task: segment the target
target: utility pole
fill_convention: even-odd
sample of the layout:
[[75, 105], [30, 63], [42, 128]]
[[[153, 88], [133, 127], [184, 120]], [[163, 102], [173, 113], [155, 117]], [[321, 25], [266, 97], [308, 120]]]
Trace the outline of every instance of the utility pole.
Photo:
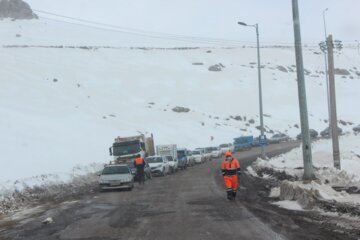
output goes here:
[[334, 48], [332, 35], [330, 35], [327, 39], [328, 56], [329, 76], [330, 99], [331, 113], [331, 129], [329, 129], [331, 133], [332, 139], [333, 149], [333, 153], [334, 167], [341, 170], [340, 157], [339, 143], [338, 136], [337, 116], [336, 107], [336, 101], [335, 84], [334, 69], [333, 48]]
[[[327, 96], [328, 112], [328, 123], [329, 129], [330, 131], [331, 123], [331, 111], [330, 102], [329, 83], [328, 72], [327, 61], [328, 63], [327, 56], [327, 52], [325, 48], [324, 55], [325, 65], [326, 89]], [[327, 36], [326, 25], [325, 12], [329, 10], [328, 9], [327, 7], [324, 11], [323, 9], [323, 19], [325, 38], [325, 43], [327, 43]]]
[[301, 38], [300, 23], [298, 5], [298, 0], [292, 0], [293, 20], [294, 31], [295, 45], [296, 58], [297, 74], [298, 90], [300, 113], [301, 121], [302, 143], [303, 157], [304, 167], [304, 171], [303, 180], [309, 180], [316, 179], [313, 172], [311, 147], [309, 131], [308, 114], [307, 107], [306, 92], [303, 63], [302, 50]]

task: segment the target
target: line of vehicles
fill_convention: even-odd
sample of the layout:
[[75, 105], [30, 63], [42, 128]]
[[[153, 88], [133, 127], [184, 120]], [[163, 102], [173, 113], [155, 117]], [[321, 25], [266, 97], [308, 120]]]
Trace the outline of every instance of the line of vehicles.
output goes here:
[[144, 170], [146, 179], [152, 179], [153, 176], [166, 176], [180, 170], [184, 170], [197, 164], [201, 164], [210, 161], [214, 158], [219, 158], [227, 151], [234, 151], [233, 143], [223, 144], [218, 147], [197, 148], [191, 151], [185, 148], [178, 148], [176, 144], [158, 145], [155, 148], [153, 135], [147, 137], [143, 134], [127, 137], [117, 137], [112, 145], [109, 149], [109, 153], [113, 158], [98, 175], [99, 177], [99, 185], [101, 190], [114, 189], [126, 189], [130, 190], [134, 187], [134, 183], [137, 179], [137, 172], [134, 162], [135, 158], [140, 157], [144, 158], [145, 162], [145, 166]]
[[[185, 148], [178, 148], [176, 144], [158, 145], [155, 148], [153, 135], [147, 137], [143, 134], [127, 137], [117, 137], [109, 149], [110, 154], [114, 159], [108, 164], [104, 168], [99, 174], [100, 178], [99, 183], [101, 189], [120, 189], [118, 188], [132, 189], [137, 177], [137, 173], [134, 164], [135, 158], [142, 157], [145, 161], [145, 178], [150, 179], [154, 176], [166, 176], [180, 170], [184, 170], [196, 164], [201, 164], [210, 161], [214, 158], [220, 158], [226, 151], [234, 152], [246, 150], [262, 145], [274, 144], [278, 143], [292, 141], [290, 137], [282, 133], [278, 133], [267, 139], [263, 137], [243, 136], [234, 138], [233, 143], [227, 143], [221, 144], [217, 147], [213, 147], [197, 148], [191, 151]], [[317, 138], [318, 134], [315, 130], [310, 129], [310, 134], [312, 139]], [[319, 134], [326, 138], [329, 134], [329, 129], [327, 128]], [[301, 140], [301, 133], [296, 138]], [[357, 129], [353, 131], [360, 130], [360, 125]], [[339, 128], [339, 134], [343, 130]]]

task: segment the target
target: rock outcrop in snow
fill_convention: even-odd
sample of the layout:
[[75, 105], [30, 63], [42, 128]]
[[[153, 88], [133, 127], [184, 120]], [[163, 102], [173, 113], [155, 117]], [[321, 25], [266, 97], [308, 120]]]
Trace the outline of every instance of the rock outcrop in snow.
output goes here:
[[0, 0], [0, 18], [24, 19], [36, 19], [38, 18], [36, 14], [34, 13], [28, 3], [25, 2], [21, 0]]

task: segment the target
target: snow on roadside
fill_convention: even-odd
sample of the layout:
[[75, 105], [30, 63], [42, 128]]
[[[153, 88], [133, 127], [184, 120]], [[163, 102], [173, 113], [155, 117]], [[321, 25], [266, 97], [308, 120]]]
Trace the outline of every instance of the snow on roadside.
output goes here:
[[[322, 183], [326, 183], [332, 186], [355, 186], [360, 187], [360, 136], [349, 134], [350, 135], [341, 136], [339, 142], [340, 142], [341, 164], [341, 171], [333, 167], [331, 139], [322, 139], [314, 142], [312, 146], [313, 164], [315, 168], [315, 175]], [[258, 159], [248, 170], [253, 174], [254, 170], [258, 172], [265, 169], [271, 169], [276, 172], [281, 172], [290, 177], [292, 177], [296, 180], [302, 180], [303, 170], [302, 148], [300, 146], [285, 154], [266, 160]]]
[[0, 184], [0, 214], [9, 213], [16, 211], [26, 206], [43, 202], [56, 202], [63, 201], [69, 198], [82, 195], [94, 191], [97, 186], [98, 176], [95, 174], [103, 168], [103, 164], [93, 163], [92, 164], [83, 166], [79, 165], [73, 168], [71, 173], [62, 173], [42, 175], [36, 176], [29, 178], [14, 181], [10, 181]]
[[281, 201], [275, 202], [273, 204], [283, 208], [290, 209], [288, 210], [304, 211], [304, 210], [298, 202], [294, 201], [285, 200]]
[[268, 160], [258, 159], [253, 165], [248, 167], [247, 171], [250, 175], [269, 179], [269, 175], [280, 180], [280, 188], [274, 188], [271, 190], [270, 197], [279, 199], [281, 203], [277, 202], [273, 203], [285, 208], [291, 209], [293, 207], [287, 206], [287, 202], [282, 201], [293, 201], [304, 209], [315, 209], [319, 206], [330, 211], [340, 211], [358, 216], [360, 216], [360, 194], [350, 194], [344, 191], [338, 192], [332, 187], [342, 187], [346, 188], [351, 187], [356, 191], [360, 191], [360, 145], [359, 136], [349, 134], [340, 137], [341, 170], [333, 168], [331, 139], [324, 139], [314, 142], [312, 146], [313, 160], [314, 169], [317, 180], [306, 184], [302, 182], [303, 169], [302, 148], [297, 148], [287, 153]]

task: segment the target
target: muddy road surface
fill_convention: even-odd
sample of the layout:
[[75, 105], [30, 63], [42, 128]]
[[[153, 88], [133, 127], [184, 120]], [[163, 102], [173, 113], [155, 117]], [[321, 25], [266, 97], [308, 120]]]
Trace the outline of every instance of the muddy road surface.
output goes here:
[[[68, 202], [54, 206], [46, 206], [26, 215], [13, 219], [0, 233], [0, 239], [16, 239], [39, 240], [64, 239], [145, 239], [176, 240], [193, 239], [200, 240], [225, 239], [229, 240], [234, 239], [268, 240], [281, 239], [338, 239], [333, 232], [322, 229], [317, 226], [305, 225], [300, 221], [292, 221], [292, 211], [286, 211], [277, 214], [275, 206], [266, 212], [257, 196], [262, 186], [256, 183], [252, 188], [252, 181], [249, 176], [243, 173], [240, 181], [245, 182], [236, 201], [227, 201], [219, 167], [222, 159], [214, 159], [209, 162], [189, 168], [185, 171], [180, 171], [169, 176], [153, 178], [144, 185], [138, 185], [131, 191], [113, 191], [98, 193], [76, 201]], [[260, 152], [259, 147], [252, 150], [235, 154], [242, 164], [243, 172], [246, 166], [256, 159]], [[275, 155], [287, 151], [294, 147], [298, 143], [287, 143], [268, 146], [268, 154]], [[47, 224], [41, 222], [49, 217], [54, 221]], [[275, 221], [269, 221], [274, 213]], [[250, 196], [242, 196], [243, 193]], [[312, 229], [304, 229], [305, 226]]]

